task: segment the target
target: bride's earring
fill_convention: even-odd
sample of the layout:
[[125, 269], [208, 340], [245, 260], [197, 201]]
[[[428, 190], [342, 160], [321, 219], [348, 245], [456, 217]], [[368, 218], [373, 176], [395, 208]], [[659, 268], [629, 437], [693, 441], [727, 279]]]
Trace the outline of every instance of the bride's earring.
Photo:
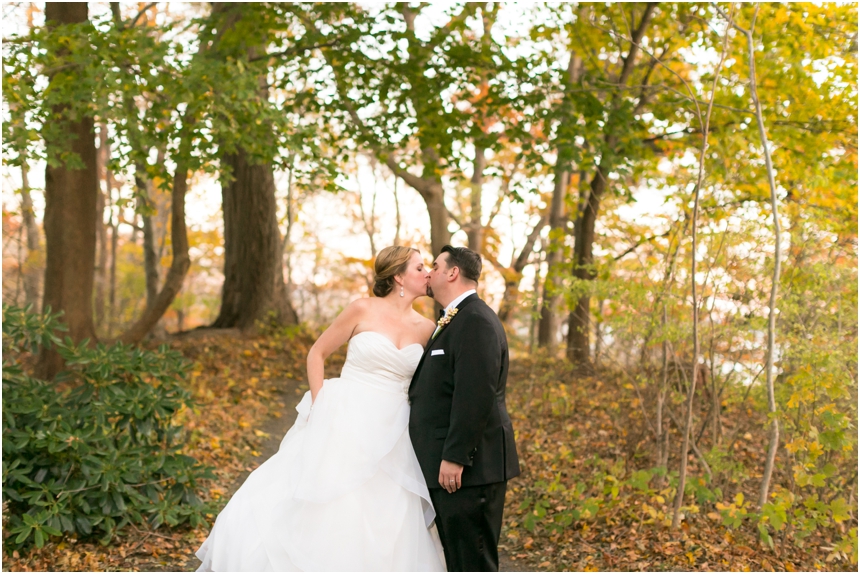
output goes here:
[[403, 286], [401, 286], [400, 295], [400, 297], [404, 297], [404, 291]]

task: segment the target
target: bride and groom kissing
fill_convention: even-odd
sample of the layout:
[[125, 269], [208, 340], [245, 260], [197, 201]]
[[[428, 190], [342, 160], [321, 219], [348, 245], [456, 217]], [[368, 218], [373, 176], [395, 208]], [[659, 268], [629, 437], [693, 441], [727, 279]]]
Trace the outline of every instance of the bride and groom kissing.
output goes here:
[[[520, 473], [512, 426], [504, 401], [509, 355], [506, 334], [497, 316], [475, 293], [481, 270], [481, 256], [466, 248], [446, 246], [427, 270], [420, 253], [414, 248], [396, 246], [383, 249], [375, 260], [374, 297], [352, 301], [312, 346], [306, 363], [310, 389], [296, 408], [299, 415], [275, 454], [252, 473], [220, 513], [209, 536], [197, 552], [205, 571], [497, 571], [506, 482]], [[324, 379], [324, 360], [348, 341], [346, 359], [339, 378]], [[437, 324], [412, 309], [414, 300], [429, 295], [445, 309]]]

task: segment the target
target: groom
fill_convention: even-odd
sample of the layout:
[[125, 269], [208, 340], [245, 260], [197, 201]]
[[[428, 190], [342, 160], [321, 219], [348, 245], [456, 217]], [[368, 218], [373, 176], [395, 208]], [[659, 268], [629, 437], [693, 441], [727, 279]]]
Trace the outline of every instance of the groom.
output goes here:
[[477, 295], [475, 290], [482, 268], [480, 256], [470, 249], [444, 246], [428, 275], [427, 293], [446, 309], [424, 351], [408, 390], [411, 407], [409, 433], [436, 512], [436, 521], [449, 571], [498, 571], [498, 549], [507, 481], [520, 473], [512, 425], [505, 404], [505, 389], [508, 367], [508, 347], [505, 332], [496, 314]]

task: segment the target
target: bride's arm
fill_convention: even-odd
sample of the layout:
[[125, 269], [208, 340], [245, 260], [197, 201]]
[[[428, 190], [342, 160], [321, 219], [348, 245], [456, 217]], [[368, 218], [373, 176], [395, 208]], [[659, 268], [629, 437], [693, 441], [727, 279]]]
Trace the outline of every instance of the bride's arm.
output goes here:
[[307, 357], [307, 375], [312, 398], [314, 400], [322, 387], [324, 378], [324, 362], [332, 353], [348, 341], [359, 322], [364, 317], [369, 305], [369, 299], [358, 299], [347, 306], [324, 333], [319, 337], [310, 350]]

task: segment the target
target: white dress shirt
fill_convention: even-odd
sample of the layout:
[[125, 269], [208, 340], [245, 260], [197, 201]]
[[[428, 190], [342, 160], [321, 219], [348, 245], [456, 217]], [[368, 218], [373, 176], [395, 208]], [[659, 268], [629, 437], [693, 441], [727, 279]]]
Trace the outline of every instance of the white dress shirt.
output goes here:
[[[476, 293], [476, 289], [472, 289], [465, 292], [459, 296], [450, 303], [445, 308], [443, 317], [448, 315], [449, 311], [453, 309], [463, 300], [470, 295]], [[431, 336], [431, 341], [436, 338], [439, 332], [442, 330], [443, 326], [438, 324], [437, 321], [437, 326], [432, 335]]]
[[470, 289], [459, 296], [450, 303], [445, 307], [445, 312], [446, 314], [452, 309], [456, 308], [459, 303], [463, 301], [467, 297], [476, 293], [476, 289]]

